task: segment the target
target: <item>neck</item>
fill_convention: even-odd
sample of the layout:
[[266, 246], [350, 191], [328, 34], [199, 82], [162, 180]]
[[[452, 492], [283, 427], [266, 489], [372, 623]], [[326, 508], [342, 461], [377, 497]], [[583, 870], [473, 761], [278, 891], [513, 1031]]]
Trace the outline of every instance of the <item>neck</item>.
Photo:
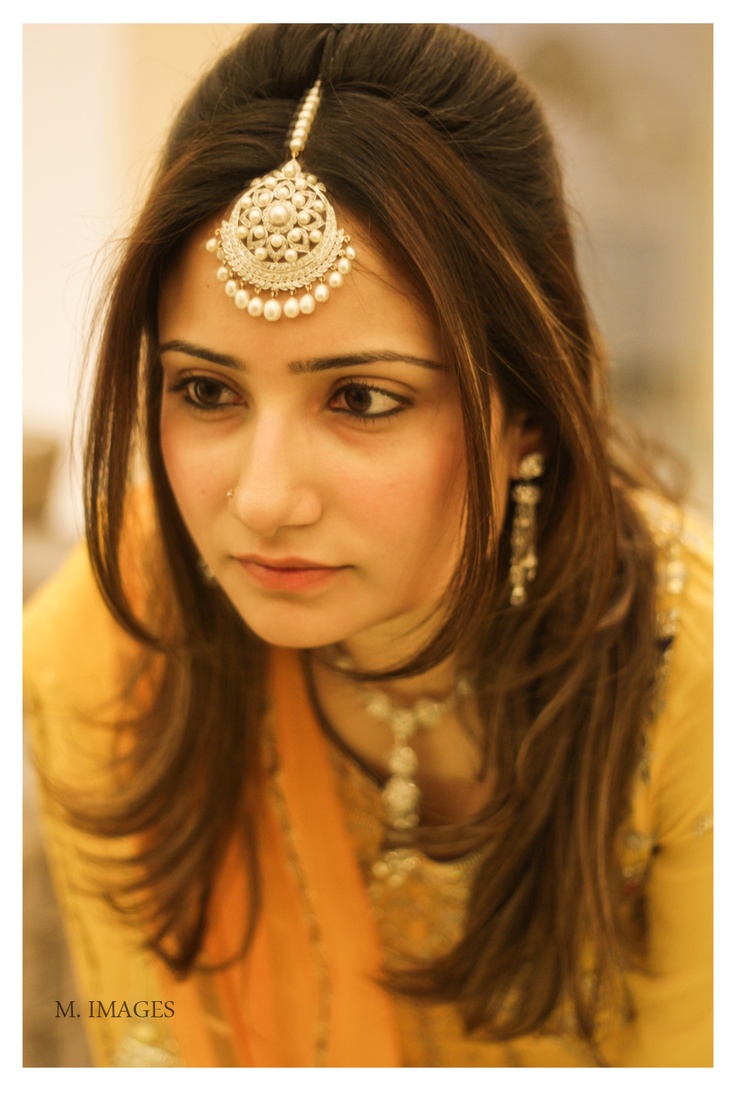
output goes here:
[[[399, 665], [409, 662], [427, 645], [437, 627], [436, 619], [426, 616], [410, 619], [403, 615], [400, 628], [397, 620], [347, 639], [335, 646], [331, 646], [319, 651], [323, 660], [333, 661], [336, 651], [348, 657], [352, 666], [359, 672], [381, 673], [390, 671]], [[408, 704], [423, 697], [442, 697], [452, 691], [456, 684], [458, 675], [458, 657], [454, 654], [439, 664], [417, 675], [377, 683], [379, 687], [398, 701]]]
[[[403, 743], [397, 739], [397, 730], [406, 729], [406, 721], [394, 721], [383, 704], [381, 713], [371, 712], [371, 702], [366, 700], [371, 693], [387, 696], [393, 706], [406, 710], [419, 719], [410, 733], [410, 743], [417, 756], [416, 771], [410, 777], [420, 788], [423, 803], [421, 809], [422, 821], [430, 824], [464, 822], [477, 813], [487, 800], [489, 789], [488, 778], [481, 778], [481, 730], [472, 696], [459, 689], [455, 659], [451, 658], [420, 676], [370, 686], [356, 683], [330, 665], [331, 646], [323, 655], [310, 658], [315, 701], [325, 724], [339, 741], [382, 785], [391, 777], [391, 755]], [[420, 700], [437, 699], [442, 705], [439, 720], [424, 721], [426, 708]]]

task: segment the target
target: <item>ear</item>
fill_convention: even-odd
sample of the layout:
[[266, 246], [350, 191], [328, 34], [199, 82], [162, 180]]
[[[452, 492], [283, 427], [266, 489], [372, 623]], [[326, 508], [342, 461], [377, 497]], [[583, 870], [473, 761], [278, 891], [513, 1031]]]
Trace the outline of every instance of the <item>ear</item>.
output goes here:
[[532, 415], [524, 411], [515, 411], [510, 417], [508, 424], [508, 435], [510, 459], [509, 464], [509, 476], [512, 480], [519, 477], [519, 467], [524, 458], [534, 452], [540, 452], [547, 455], [547, 446], [541, 423]]

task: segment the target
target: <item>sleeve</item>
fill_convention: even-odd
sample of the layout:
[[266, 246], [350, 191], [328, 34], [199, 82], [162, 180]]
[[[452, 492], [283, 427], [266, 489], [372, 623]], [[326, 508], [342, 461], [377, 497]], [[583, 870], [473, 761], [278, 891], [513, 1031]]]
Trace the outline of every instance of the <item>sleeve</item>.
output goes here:
[[[58, 988], [51, 975], [44, 976], [44, 999], [50, 1029], [79, 1016], [75, 1023], [84, 1027], [96, 1066], [177, 1066], [163, 1020], [153, 1021], [140, 1017], [147, 1012], [165, 1012], [150, 957], [145, 953], [138, 931], [109, 909], [100, 895], [105, 893], [105, 867], [93, 866], [91, 856], [100, 854], [99, 840], [71, 828], [57, 802], [56, 786], [73, 795], [75, 803], [109, 789], [109, 761], [116, 734], [113, 730], [122, 660], [135, 647], [113, 621], [96, 586], [84, 545], [76, 547], [58, 574], [29, 602], [24, 619], [24, 692], [27, 739], [34, 765], [39, 773], [41, 814], [46, 854], [66, 934], [76, 981], [75, 999], [57, 998]], [[112, 852], [124, 856], [130, 847], [120, 839]]]
[[712, 981], [713, 967], [712, 822], [713, 712], [712, 689], [712, 558], [706, 546], [688, 557], [688, 576], [679, 611], [679, 622], [668, 667], [666, 706], [652, 732], [650, 801], [653, 844], [644, 892], [648, 943], [645, 969], [631, 974], [629, 980], [635, 1016], [607, 1055], [613, 1066], [640, 1067], [712, 1067]]

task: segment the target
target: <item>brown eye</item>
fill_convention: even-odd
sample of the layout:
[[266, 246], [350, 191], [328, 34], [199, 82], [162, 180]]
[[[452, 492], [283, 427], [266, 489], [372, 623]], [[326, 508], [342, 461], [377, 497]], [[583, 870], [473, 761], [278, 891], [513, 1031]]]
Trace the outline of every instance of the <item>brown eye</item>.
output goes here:
[[216, 381], [202, 378], [190, 383], [190, 390], [193, 401], [197, 404], [204, 407], [214, 407], [222, 404], [223, 400], [223, 396], [228, 390], [224, 385]]
[[365, 422], [375, 421], [399, 413], [410, 404], [410, 400], [367, 383], [352, 382], [342, 387], [334, 396], [332, 402], [332, 410]]
[[244, 404], [244, 399], [226, 383], [215, 378], [205, 375], [190, 375], [181, 376], [167, 386], [167, 391], [173, 395], [178, 395], [182, 397], [184, 402], [196, 413], [213, 413]]
[[374, 393], [368, 388], [364, 386], [352, 386], [344, 389], [343, 396], [346, 407], [352, 412], [360, 414], [367, 414], [373, 407], [373, 403]]

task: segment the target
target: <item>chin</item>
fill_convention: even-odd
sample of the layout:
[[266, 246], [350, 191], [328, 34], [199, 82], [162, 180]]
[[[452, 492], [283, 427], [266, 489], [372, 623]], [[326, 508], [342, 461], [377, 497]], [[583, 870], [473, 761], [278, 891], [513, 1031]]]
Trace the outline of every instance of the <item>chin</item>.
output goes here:
[[288, 603], [275, 604], [269, 611], [244, 610], [234, 599], [234, 606], [250, 630], [266, 644], [278, 647], [297, 649], [312, 649], [344, 642], [355, 633], [354, 620], [338, 619], [326, 612], [307, 612]]

